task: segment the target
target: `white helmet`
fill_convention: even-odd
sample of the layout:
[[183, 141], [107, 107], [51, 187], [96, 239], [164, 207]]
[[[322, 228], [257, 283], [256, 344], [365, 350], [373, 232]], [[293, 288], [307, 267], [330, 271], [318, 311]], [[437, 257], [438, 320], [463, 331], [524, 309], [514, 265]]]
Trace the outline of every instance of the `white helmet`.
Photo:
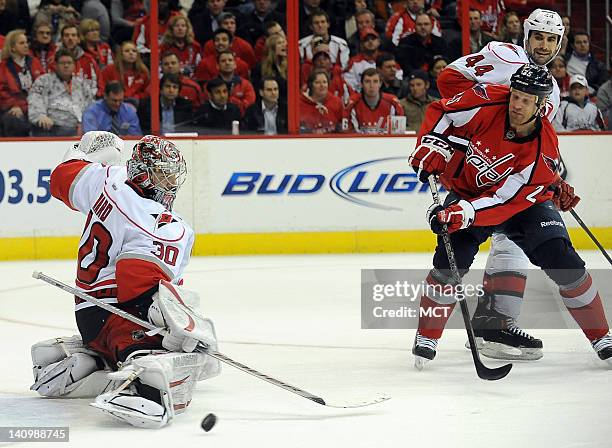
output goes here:
[[539, 31], [554, 34], [558, 36], [558, 40], [556, 50], [550, 60], [554, 59], [560, 50], [565, 29], [562, 19], [559, 14], [553, 11], [537, 8], [539, 9], [534, 10], [524, 22], [524, 48], [531, 60], [531, 56], [528, 51], [528, 41], [532, 31]]

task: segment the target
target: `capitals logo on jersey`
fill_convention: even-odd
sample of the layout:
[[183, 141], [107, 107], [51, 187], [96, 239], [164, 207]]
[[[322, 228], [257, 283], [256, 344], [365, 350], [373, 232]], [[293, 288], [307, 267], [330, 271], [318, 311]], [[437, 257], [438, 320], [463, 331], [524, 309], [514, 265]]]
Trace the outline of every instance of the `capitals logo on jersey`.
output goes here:
[[556, 173], [561, 172], [560, 161], [556, 159], [549, 157], [545, 156], [547, 155], [542, 154], [542, 156], [545, 162], [547, 167], [554, 173]]
[[476, 168], [478, 172], [476, 176], [476, 183], [479, 188], [497, 184], [510, 174], [513, 170], [512, 166], [507, 166], [505, 169], [501, 167], [515, 157], [512, 153], [507, 154], [500, 158], [496, 156], [489, 157], [490, 149], [488, 148], [480, 149], [483, 145], [479, 140], [474, 143], [470, 142], [466, 154], [466, 162]]
[[486, 87], [488, 87], [484, 84], [475, 84], [473, 88], [474, 93], [481, 98], [485, 100], [490, 100], [489, 96], [488, 95]]

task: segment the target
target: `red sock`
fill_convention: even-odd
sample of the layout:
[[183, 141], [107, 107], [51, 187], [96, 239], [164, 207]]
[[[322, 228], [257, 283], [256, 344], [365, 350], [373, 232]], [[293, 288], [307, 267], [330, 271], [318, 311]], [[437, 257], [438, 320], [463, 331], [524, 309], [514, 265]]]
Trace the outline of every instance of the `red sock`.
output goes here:
[[[445, 326], [455, 306], [456, 302], [442, 304], [436, 301], [424, 294], [421, 298], [419, 312], [419, 321], [418, 332], [422, 335], [429, 338], [439, 339], [443, 332]], [[448, 288], [452, 286], [441, 284], [433, 279], [430, 273], [426, 279], [426, 283], [429, 287]]]
[[569, 312], [581, 328], [586, 336], [591, 341], [600, 338], [607, 334], [609, 330], [608, 324], [600, 297], [596, 288], [592, 283], [591, 277], [588, 273], [586, 279], [576, 287], [569, 289], [564, 289], [560, 288], [560, 293]]

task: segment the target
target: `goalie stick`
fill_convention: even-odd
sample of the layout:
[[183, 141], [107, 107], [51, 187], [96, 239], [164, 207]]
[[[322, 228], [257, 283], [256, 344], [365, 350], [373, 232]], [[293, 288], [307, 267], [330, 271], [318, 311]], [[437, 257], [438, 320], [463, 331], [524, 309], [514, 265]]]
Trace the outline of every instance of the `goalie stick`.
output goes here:
[[[481, 379], [490, 380], [498, 380], [504, 378], [511, 370], [513, 364], [508, 364], [495, 368], [488, 368], [482, 362], [476, 344], [472, 325], [470, 312], [465, 298], [457, 301], [459, 301], [463, 319], [468, 338], [470, 348], [477, 374]], [[441, 234], [446, 251], [453, 279], [458, 283], [462, 282], [460, 277], [448, 231], [447, 224], [442, 224], [442, 234]], [[435, 175], [430, 175], [428, 179], [431, 193], [435, 204], [442, 206], [436, 182]]]
[[[205, 353], [218, 360], [262, 380], [321, 405], [336, 408], [355, 408], [367, 406], [388, 400], [391, 397], [383, 394], [371, 399], [360, 401], [340, 403], [331, 403], [321, 397], [258, 371], [246, 365], [234, 360], [220, 352], [210, 349], [207, 345], [200, 342], [195, 351]], [[59, 288], [110, 312], [139, 325], [148, 330], [146, 334], [151, 335], [159, 334], [164, 335], [166, 331], [164, 328], [160, 328], [150, 323], [91, 296], [77, 289], [38, 271], [34, 271], [32, 277], [43, 281]]]

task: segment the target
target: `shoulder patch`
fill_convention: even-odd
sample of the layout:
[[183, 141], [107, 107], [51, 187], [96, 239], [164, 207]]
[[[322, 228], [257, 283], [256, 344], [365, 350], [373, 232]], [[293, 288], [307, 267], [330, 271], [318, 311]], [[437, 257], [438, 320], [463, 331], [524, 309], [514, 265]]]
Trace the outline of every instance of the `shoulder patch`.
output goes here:
[[156, 230], [168, 224], [175, 223], [173, 222], [178, 222], [172, 215], [172, 214], [167, 212], [163, 212], [159, 214], [151, 214], [152, 217], [155, 218], [155, 228]]
[[546, 165], [551, 171], [554, 174], [560, 172], [560, 163], [558, 159], [555, 159], [542, 154], [543, 159]]
[[472, 89], [476, 95], [485, 100], [490, 100], [490, 99], [487, 92], [487, 85], [485, 84], [475, 84]]

